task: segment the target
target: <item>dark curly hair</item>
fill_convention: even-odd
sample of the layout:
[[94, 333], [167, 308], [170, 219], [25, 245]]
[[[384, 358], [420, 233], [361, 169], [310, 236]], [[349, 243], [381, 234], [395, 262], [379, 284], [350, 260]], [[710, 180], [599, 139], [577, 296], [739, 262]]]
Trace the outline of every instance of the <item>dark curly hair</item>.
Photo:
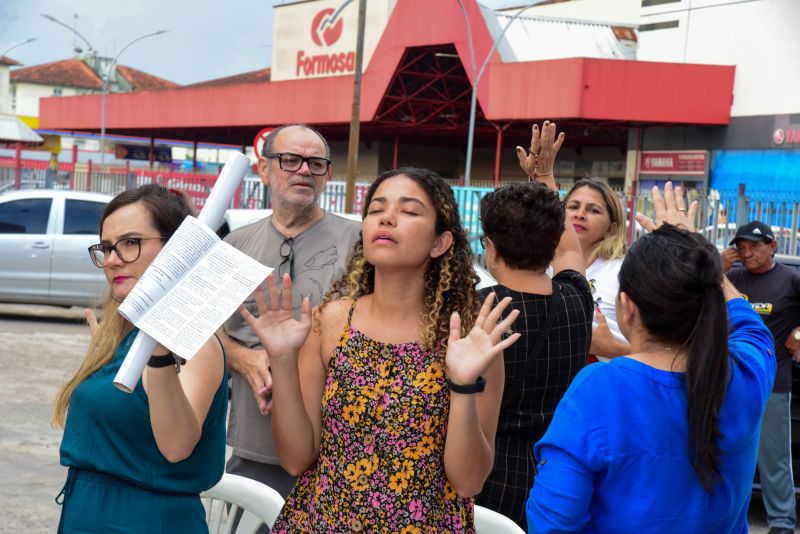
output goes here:
[[[366, 217], [369, 205], [380, 184], [393, 177], [402, 175], [415, 181], [428, 195], [436, 212], [435, 231], [437, 235], [449, 230], [453, 237], [453, 243], [447, 252], [429, 262], [425, 276], [425, 298], [420, 327], [420, 344], [424, 349], [434, 351], [443, 357], [449, 334], [449, 321], [453, 312], [458, 312], [462, 320], [462, 335], [466, 335], [473, 326], [480, 307], [479, 297], [476, 289], [479, 279], [473, 268], [471, 249], [459, 215], [458, 208], [452, 189], [436, 172], [427, 169], [404, 167], [385, 172], [372, 183], [365, 197], [362, 216]], [[363, 250], [363, 241], [359, 240], [355, 246], [346, 274], [331, 287], [318, 308], [323, 308], [327, 302], [341, 298], [352, 299], [374, 292], [374, 267], [366, 260]]]
[[638, 307], [643, 326], [652, 342], [683, 347], [687, 352], [686, 384], [688, 407], [689, 439], [688, 448], [691, 461], [701, 483], [709, 492], [720, 478], [720, 437], [719, 418], [727, 383], [728, 372], [727, 309], [721, 285], [723, 275], [720, 254], [702, 235], [665, 224], [657, 230], [640, 238], [632, 245], [624, 259], [619, 274], [619, 291], [626, 294]]
[[565, 213], [564, 206], [556, 193], [540, 183], [532, 182], [512, 182], [501, 187], [483, 197], [480, 203], [480, 217], [484, 234], [492, 241], [498, 254], [510, 268], [524, 270], [537, 270], [545, 268], [551, 263], [565, 226]]

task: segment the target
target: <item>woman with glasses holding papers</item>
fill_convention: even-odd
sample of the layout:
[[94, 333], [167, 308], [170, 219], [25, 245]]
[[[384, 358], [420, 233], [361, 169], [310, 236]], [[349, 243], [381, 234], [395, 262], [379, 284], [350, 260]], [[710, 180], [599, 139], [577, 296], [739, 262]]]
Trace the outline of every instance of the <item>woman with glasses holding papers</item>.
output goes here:
[[157, 345], [141, 380], [132, 393], [125, 393], [113, 386], [113, 380], [138, 331], [116, 311], [143, 273], [192, 209], [181, 196], [158, 185], [147, 185], [119, 194], [106, 206], [100, 221], [100, 242], [88, 249], [94, 265], [103, 269], [109, 284], [109, 294], [103, 306], [103, 316], [99, 324], [93, 323], [93, 314], [87, 314], [93, 329], [87, 354], [76, 373], [62, 387], [57, 396], [52, 424], [65, 427], [60, 452], [61, 464], [69, 467], [66, 483], [56, 502], [63, 504], [59, 532], [183, 532], [187, 533], [208, 532], [199, 493], [215, 484], [222, 476], [225, 451], [225, 420], [227, 408], [227, 385], [224, 355], [219, 341], [212, 337], [188, 363]]

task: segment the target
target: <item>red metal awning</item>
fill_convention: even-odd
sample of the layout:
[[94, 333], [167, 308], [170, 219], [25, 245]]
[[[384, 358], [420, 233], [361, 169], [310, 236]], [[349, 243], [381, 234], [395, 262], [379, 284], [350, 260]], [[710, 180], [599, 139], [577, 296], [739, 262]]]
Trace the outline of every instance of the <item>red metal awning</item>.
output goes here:
[[[480, 83], [478, 95], [479, 111], [478, 140], [489, 139], [497, 123], [517, 122], [526, 129], [531, 122], [547, 118], [569, 124], [625, 125], [648, 124], [696, 124], [723, 125], [729, 123], [735, 66], [685, 64], [582, 58], [506, 63], [495, 53]], [[401, 132], [414, 133], [416, 137], [466, 138], [465, 108], [472, 77], [465, 29], [457, 0], [405, 0], [398, 2], [363, 77], [361, 118], [363, 138], [379, 138]], [[248, 145], [261, 127], [291, 122], [305, 122], [320, 127], [325, 134], [346, 133], [349, 123], [353, 84], [352, 75], [321, 78], [107, 95], [107, 132], [112, 133]], [[100, 95], [41, 99], [40, 104], [40, 126], [49, 129], [96, 131], [100, 130]], [[492, 39], [474, 0], [465, 2], [472, 27], [478, 65], [492, 47]], [[445, 48], [459, 65], [434, 65], [432, 57]], [[401, 110], [417, 110], [419, 116], [410, 121], [402, 118]], [[414, 62], [430, 64], [430, 74], [414, 69]]]

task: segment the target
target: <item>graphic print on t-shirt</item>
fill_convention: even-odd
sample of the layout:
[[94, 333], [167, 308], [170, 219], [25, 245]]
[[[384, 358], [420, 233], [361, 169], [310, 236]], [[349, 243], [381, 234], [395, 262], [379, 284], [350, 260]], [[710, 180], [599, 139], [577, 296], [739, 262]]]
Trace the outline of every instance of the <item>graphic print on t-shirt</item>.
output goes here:
[[753, 309], [760, 315], [771, 315], [773, 311], [773, 303], [769, 302], [750, 302], [749, 300], [749, 296], [743, 293], [742, 292], [742, 297], [750, 303]]
[[336, 263], [339, 258], [336, 246], [332, 245], [326, 249], [317, 252], [309, 259], [303, 263], [304, 269], [295, 274], [295, 279], [305, 276], [310, 283], [309, 289], [313, 284], [315, 295], [303, 295], [303, 297], [309, 296], [312, 302], [318, 302], [324, 297], [324, 288], [328, 288], [336, 281], [332, 280]]
[[594, 307], [595, 309], [600, 307], [600, 305], [603, 301], [601, 296], [597, 295], [596, 286], [596, 281], [593, 277], [592, 279], [587, 279], [588, 284], [593, 298]]

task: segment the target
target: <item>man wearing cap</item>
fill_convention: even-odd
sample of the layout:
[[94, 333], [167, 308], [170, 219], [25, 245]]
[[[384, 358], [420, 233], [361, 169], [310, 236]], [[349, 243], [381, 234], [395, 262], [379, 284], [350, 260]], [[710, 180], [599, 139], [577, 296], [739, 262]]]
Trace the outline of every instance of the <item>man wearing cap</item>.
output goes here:
[[[263, 183], [269, 187], [273, 212], [270, 216], [233, 231], [224, 240], [265, 265], [273, 267], [279, 285], [284, 274], [291, 277], [295, 312], [298, 316], [303, 297], [309, 297], [312, 306], [317, 305], [334, 282], [344, 274], [355, 242], [359, 240], [361, 224], [327, 212], [320, 207], [319, 200], [331, 176], [330, 150], [327, 142], [319, 132], [303, 124], [291, 124], [276, 128], [267, 135], [258, 162], [258, 170]], [[272, 440], [270, 415], [272, 378], [269, 369], [269, 357], [252, 330], [237, 311], [223, 326], [227, 336], [224, 343], [231, 372], [232, 390], [227, 443], [234, 449], [226, 468], [228, 472], [254, 479], [271, 486], [285, 498], [293, 488], [295, 479], [281, 467]], [[244, 304], [252, 313], [257, 314], [255, 301], [252, 295]]]
[[[793, 533], [796, 519], [790, 439], [791, 433], [790, 406], [792, 357], [800, 354], [800, 272], [774, 262], [777, 245], [772, 228], [759, 220], [739, 227], [729, 249], [723, 252], [723, 265], [728, 277], [738, 290], [743, 293], [762, 318], [774, 337], [778, 369], [772, 393], [768, 399], [762, 422], [757, 462], [770, 534]], [[737, 260], [741, 262], [742, 267], [729, 268]]]

